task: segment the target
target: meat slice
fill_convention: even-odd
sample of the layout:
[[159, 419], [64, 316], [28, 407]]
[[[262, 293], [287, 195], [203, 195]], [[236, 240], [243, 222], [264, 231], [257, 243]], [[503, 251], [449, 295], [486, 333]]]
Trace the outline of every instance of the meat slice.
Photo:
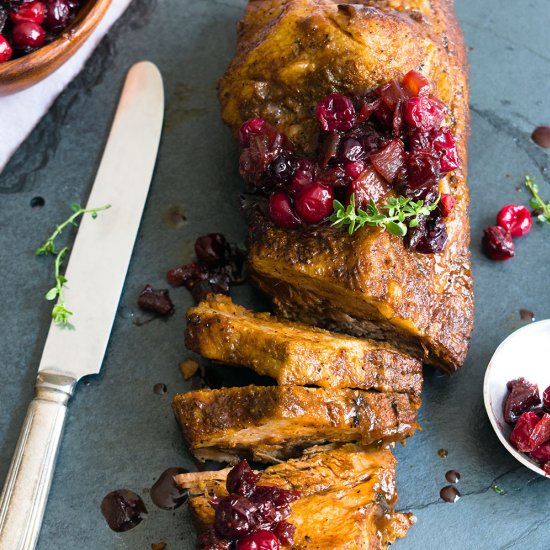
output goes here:
[[422, 365], [420, 361], [403, 354], [388, 344], [336, 334], [303, 324], [281, 321], [266, 313], [255, 314], [241, 306], [234, 304], [228, 296], [212, 295], [195, 307], [189, 309], [187, 315], [186, 346], [205, 357], [222, 362], [249, 367], [259, 374], [270, 376], [280, 385], [314, 385], [323, 387], [369, 389], [387, 392], [407, 392], [420, 394], [422, 386]]
[[237, 54], [219, 86], [223, 117], [236, 134], [243, 121], [257, 116], [265, 119], [293, 140], [297, 154], [311, 154], [318, 141], [318, 125], [313, 115], [317, 102], [328, 94], [362, 95], [413, 70], [419, 70], [434, 83], [434, 94], [451, 109], [446, 124], [456, 140], [462, 167], [440, 182], [440, 192], [449, 193], [457, 200], [451, 215], [445, 221], [449, 237], [443, 253], [423, 255], [406, 249], [401, 238], [375, 228], [363, 228], [353, 235], [322, 225], [293, 230], [278, 229], [260, 212], [250, 216], [250, 267], [253, 282], [272, 299], [277, 313], [291, 319], [387, 341], [451, 373], [464, 364], [473, 324], [473, 289], [470, 262], [466, 148], [469, 131], [468, 93], [465, 49], [451, 0], [357, 0], [352, 3], [339, 0], [257, 0], [250, 2], [240, 24]]
[[361, 442], [366, 445], [376, 442], [392, 443], [403, 440], [416, 430], [416, 415], [420, 402], [419, 398], [408, 394], [383, 393], [346, 389], [307, 388], [296, 386], [247, 386], [238, 388], [224, 388], [216, 390], [199, 390], [175, 396], [173, 403], [174, 413], [182, 428], [184, 438], [188, 447], [199, 460], [235, 461], [238, 457], [268, 462], [299, 456], [304, 448], [328, 442]]
[[[300, 458], [272, 466], [263, 471], [259, 484], [272, 485], [300, 492], [301, 498], [291, 505], [292, 511], [288, 519], [296, 528], [293, 549], [307, 550], [322, 549], [384, 549], [398, 538], [403, 538], [415, 519], [410, 513], [405, 514], [394, 512], [397, 496], [395, 489], [395, 459], [389, 450], [368, 450], [358, 445], [348, 444], [338, 447], [315, 447]], [[185, 474], [176, 477], [176, 482], [191, 492], [189, 507], [200, 530], [210, 527], [214, 521], [214, 511], [207, 501], [213, 496], [227, 496], [225, 485], [226, 470], [214, 473], [217, 479], [205, 480], [205, 473]]]

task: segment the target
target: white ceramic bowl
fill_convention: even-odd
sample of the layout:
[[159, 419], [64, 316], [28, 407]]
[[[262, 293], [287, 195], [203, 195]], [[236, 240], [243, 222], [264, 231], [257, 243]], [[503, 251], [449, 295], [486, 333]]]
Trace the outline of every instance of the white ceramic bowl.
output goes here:
[[543, 320], [523, 327], [513, 333], [502, 342], [495, 352], [487, 368], [484, 381], [484, 400], [486, 409], [492, 425], [498, 437], [504, 446], [518, 461], [535, 472], [546, 477], [550, 477], [537, 463], [526, 455], [517, 451], [509, 442], [511, 427], [504, 421], [503, 406], [507, 393], [507, 381], [523, 377], [530, 382], [538, 384], [541, 394], [550, 384], [550, 320]]

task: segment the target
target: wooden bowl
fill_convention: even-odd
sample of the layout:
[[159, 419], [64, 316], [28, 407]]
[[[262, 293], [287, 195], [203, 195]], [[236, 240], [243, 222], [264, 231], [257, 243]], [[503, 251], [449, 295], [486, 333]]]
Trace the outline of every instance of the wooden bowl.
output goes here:
[[72, 22], [53, 42], [27, 55], [0, 64], [0, 95], [6, 95], [26, 89], [47, 77], [56, 70], [72, 56], [88, 38], [104, 16], [111, 3], [111, 0], [87, 0], [81, 8]]

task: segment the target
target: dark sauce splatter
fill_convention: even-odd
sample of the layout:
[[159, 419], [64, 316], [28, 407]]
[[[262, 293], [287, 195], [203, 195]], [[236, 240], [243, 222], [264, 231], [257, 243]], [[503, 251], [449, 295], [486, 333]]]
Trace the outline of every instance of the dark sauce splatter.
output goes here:
[[179, 507], [187, 501], [188, 497], [188, 491], [179, 487], [174, 480], [174, 476], [189, 472], [182, 468], [175, 467], [167, 469], [163, 472], [150, 490], [150, 496], [155, 505], [164, 510], [172, 510]]
[[458, 490], [453, 486], [449, 485], [442, 488], [440, 492], [440, 497], [446, 502], [450, 503], [454, 503], [459, 500], [461, 496]]
[[531, 137], [534, 142], [541, 147], [546, 148], [550, 148], [550, 126], [538, 126], [533, 132]]
[[45, 200], [44, 198], [40, 196], [36, 196], [31, 199], [30, 204], [31, 208], [36, 209], [38, 209], [42, 208], [45, 204]]
[[458, 483], [461, 477], [461, 473], [455, 470], [451, 470], [447, 472], [446, 471], [445, 477], [448, 482], [454, 484]]
[[133, 492], [125, 489], [120, 489], [107, 494], [103, 499], [101, 505], [101, 511], [111, 529], [116, 532], [125, 532], [137, 526], [144, 519], [147, 514], [147, 510], [143, 501], [140, 496]]
[[166, 393], [167, 392], [167, 388], [166, 384], [160, 383], [158, 383], [154, 385], [153, 389], [154, 393], [158, 395], [162, 395]]
[[520, 308], [519, 313], [521, 320], [528, 321], [534, 321], [535, 317], [534, 313], [530, 310], [526, 309], [521, 309]]
[[442, 448], [437, 451], [438, 456], [443, 459], [447, 458], [448, 454], [448, 453], [447, 449]]

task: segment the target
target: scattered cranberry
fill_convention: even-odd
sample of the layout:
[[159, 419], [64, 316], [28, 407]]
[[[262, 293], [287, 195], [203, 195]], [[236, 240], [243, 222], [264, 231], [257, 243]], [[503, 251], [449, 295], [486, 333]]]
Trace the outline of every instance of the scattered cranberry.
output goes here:
[[279, 550], [280, 546], [279, 541], [276, 535], [269, 531], [263, 530], [258, 531], [258, 532], [251, 534], [237, 542], [236, 550]]
[[27, 51], [41, 47], [45, 40], [46, 34], [43, 28], [39, 24], [27, 21], [22, 22], [14, 25], [12, 32], [13, 44], [16, 49]]
[[514, 424], [523, 413], [533, 408], [541, 403], [538, 386], [529, 382], [524, 377], [507, 383], [508, 395], [504, 403], [504, 418], [507, 423]]
[[12, 56], [12, 49], [8, 41], [4, 36], [0, 35], [0, 63], [8, 61]]
[[199, 237], [196, 241], [194, 247], [197, 258], [204, 266], [211, 268], [218, 267], [226, 264], [226, 257], [228, 250], [228, 244], [224, 236], [218, 233], [212, 233]]
[[297, 214], [307, 223], [312, 224], [320, 222], [330, 215], [333, 210], [334, 192], [332, 188], [317, 183], [313, 183], [297, 193], [295, 201], [295, 206]]
[[346, 96], [339, 94], [331, 94], [319, 102], [316, 109], [316, 113], [317, 119], [323, 131], [327, 132], [340, 131], [346, 131], [352, 128], [356, 120], [356, 113], [352, 101]]
[[40, 1], [31, 1], [19, 5], [15, 5], [9, 12], [9, 16], [12, 22], [16, 24], [26, 21], [40, 24], [44, 21], [46, 9], [44, 3]]
[[299, 227], [301, 224], [300, 219], [294, 211], [289, 195], [283, 191], [277, 191], [270, 196], [268, 206], [268, 213], [270, 217], [279, 227], [287, 229], [293, 229]]
[[451, 213], [454, 207], [456, 201], [452, 195], [446, 194], [442, 194], [440, 198], [439, 209], [441, 213], [442, 217], [448, 217]]
[[408, 99], [403, 106], [403, 116], [405, 121], [410, 127], [418, 129], [425, 132], [437, 128], [444, 118], [447, 112], [446, 106], [441, 102], [432, 96], [420, 96]]
[[177, 267], [167, 272], [166, 279], [172, 287], [185, 286], [191, 293], [198, 303], [209, 294], [229, 294], [230, 285], [244, 282], [246, 275], [246, 252], [234, 244], [228, 242], [222, 234], [213, 233], [198, 238], [195, 243], [195, 250], [198, 261]]
[[519, 418], [511, 434], [510, 439], [511, 444], [518, 450], [521, 452], [528, 452], [533, 451], [536, 447], [531, 438], [533, 431], [540, 420], [534, 412], [525, 412]]
[[140, 294], [138, 300], [138, 304], [141, 308], [158, 314], [162, 316], [168, 316], [174, 314], [174, 306], [170, 298], [168, 290], [164, 289], [158, 290], [154, 290], [150, 285], [146, 285]]
[[529, 233], [533, 223], [530, 211], [525, 207], [520, 205], [510, 204], [502, 208], [497, 215], [497, 224], [511, 233], [512, 237], [520, 237]]
[[423, 75], [417, 71], [413, 70], [406, 74], [403, 78], [402, 84], [404, 89], [409, 92], [410, 96], [415, 96], [424, 95], [428, 93], [430, 88], [430, 84], [427, 78]]
[[255, 118], [247, 121], [243, 123], [240, 129], [239, 134], [240, 141], [243, 146], [248, 147], [250, 144], [250, 137], [254, 135], [260, 135], [262, 132], [266, 124], [265, 120], [261, 118]]
[[498, 226], [492, 226], [485, 229], [482, 241], [482, 245], [486, 255], [492, 260], [501, 261], [507, 260], [513, 257], [515, 252], [511, 235], [505, 228]]

